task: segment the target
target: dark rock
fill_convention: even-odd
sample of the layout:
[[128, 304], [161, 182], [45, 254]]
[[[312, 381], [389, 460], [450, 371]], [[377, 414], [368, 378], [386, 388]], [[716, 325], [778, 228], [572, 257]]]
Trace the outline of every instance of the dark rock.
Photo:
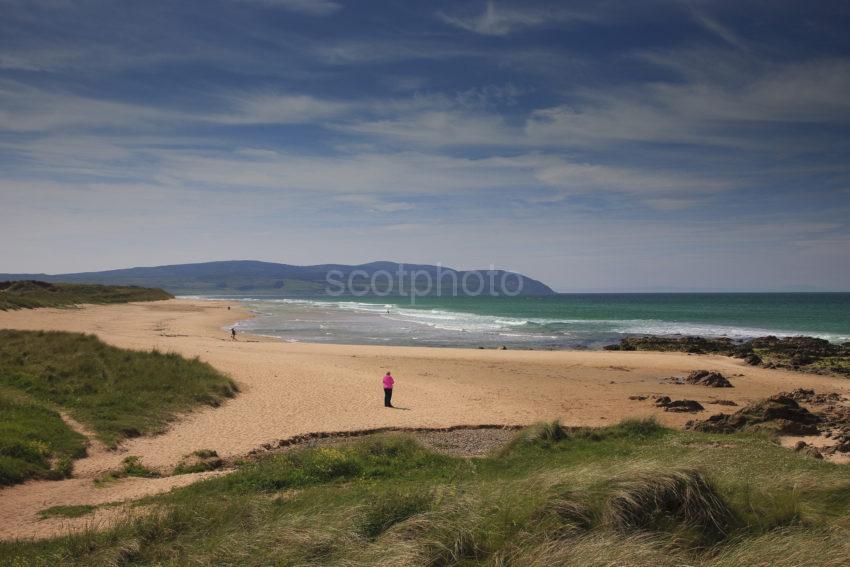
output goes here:
[[807, 424], [785, 419], [776, 419], [775, 422], [776, 429], [779, 434], [800, 436], [807, 435], [818, 435], [818, 427], [813, 424]]
[[717, 353], [731, 355], [738, 346], [731, 339], [725, 338], [712, 339], [694, 336], [682, 337], [670, 337], [645, 336], [641, 337], [628, 337], [621, 339], [619, 344], [606, 346], [606, 350], [640, 350], [684, 352], [696, 354]]
[[720, 413], [711, 416], [704, 420], [697, 420], [689, 421], [684, 428], [697, 431], [713, 433], [732, 433], [741, 429], [747, 425], [746, 418], [739, 414], [729, 414]]
[[709, 402], [710, 404], [728, 406], [735, 406], [739, 405], [735, 402], [730, 400], [716, 400]]
[[662, 407], [666, 406], [670, 404], [672, 400], [669, 396], [659, 396], [655, 401], [655, 405], [661, 407]]
[[695, 400], [676, 400], [670, 402], [664, 406], [664, 411], [683, 413], [704, 411], [704, 407]]
[[721, 433], [728, 433], [741, 430], [747, 427], [769, 427], [778, 433], [792, 435], [801, 435], [818, 434], [817, 424], [821, 422], [822, 418], [799, 406], [797, 402], [788, 396], [780, 394], [746, 406], [734, 414], [718, 414], [710, 417], [706, 420], [690, 422], [685, 427], [699, 431]]
[[732, 385], [727, 378], [720, 373], [706, 370], [697, 370], [692, 372], [685, 378], [685, 382], [690, 384], [699, 385], [710, 387], [732, 387]]
[[[745, 342], [734, 341], [728, 338], [711, 339], [700, 337], [667, 337], [645, 336], [622, 338], [619, 344], [603, 347], [608, 350], [636, 350], [684, 352], [691, 354], [719, 354], [744, 359], [748, 364], [755, 365], [762, 364], [767, 368], [787, 368], [825, 374], [830, 372], [850, 376], [850, 344], [837, 345], [818, 338], [801, 336], [779, 338], [775, 336], [762, 337]], [[830, 366], [818, 366], [813, 364], [825, 358], [832, 358]]]
[[642, 401], [647, 399], [647, 396], [641, 395], [632, 395], [634, 396], [629, 396], [629, 400]]
[[750, 343], [751, 348], [768, 350], [772, 353], [777, 354], [783, 353], [790, 357], [797, 355], [801, 358], [817, 358], [833, 355], [837, 353], [838, 346], [833, 344], [826, 340], [812, 337], [800, 336], [778, 338], [774, 336], [769, 336], [753, 339]]
[[792, 398], [796, 401], [816, 405], [823, 405], [840, 402], [843, 398], [839, 393], [833, 392], [822, 394], [818, 394], [812, 389], [799, 388], [790, 392], [783, 392], [782, 395]]
[[798, 452], [806, 448], [809, 445], [804, 441], [801, 440], [796, 443], [793, 450]]

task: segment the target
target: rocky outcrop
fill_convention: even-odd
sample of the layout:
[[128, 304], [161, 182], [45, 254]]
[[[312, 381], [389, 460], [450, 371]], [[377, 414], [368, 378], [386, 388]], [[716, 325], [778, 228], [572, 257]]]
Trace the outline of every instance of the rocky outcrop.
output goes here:
[[694, 400], [673, 400], [668, 396], [661, 396], [655, 400], [655, 405], [664, 409], [663, 411], [683, 413], [704, 411], [704, 407], [698, 402]]
[[730, 354], [735, 351], [737, 344], [731, 339], [726, 338], [712, 339], [694, 336], [682, 337], [667, 337], [645, 336], [643, 337], [627, 337], [620, 340], [619, 344], [605, 346], [605, 350], [613, 350], [634, 351], [638, 350], [687, 352], [697, 354], [711, 353]]
[[822, 421], [821, 417], [800, 406], [793, 398], [780, 394], [749, 405], [733, 414], [716, 414], [705, 420], [688, 422], [685, 429], [714, 433], [730, 433], [753, 427], [769, 429], [781, 434], [790, 435], [811, 435], [818, 434], [818, 424]]
[[850, 346], [846, 344], [838, 345], [823, 339], [803, 336], [787, 337], [766, 336], [746, 341], [736, 341], [729, 338], [673, 337], [644, 336], [622, 338], [618, 344], [606, 346], [605, 350], [646, 351], [671, 351], [698, 354], [720, 354], [742, 359], [749, 365], [763, 365], [767, 368], [784, 368], [824, 374], [834, 373], [850, 376]]
[[688, 374], [685, 380], [686, 383], [696, 385], [719, 388], [724, 387], [733, 387], [730, 381], [720, 373], [706, 370], [697, 370]]
[[823, 394], [818, 394], [812, 389], [798, 388], [791, 392], [784, 392], [782, 395], [789, 397], [800, 403], [806, 403], [814, 405], [820, 405], [833, 404], [841, 401], [845, 398], [836, 392], [831, 392]]

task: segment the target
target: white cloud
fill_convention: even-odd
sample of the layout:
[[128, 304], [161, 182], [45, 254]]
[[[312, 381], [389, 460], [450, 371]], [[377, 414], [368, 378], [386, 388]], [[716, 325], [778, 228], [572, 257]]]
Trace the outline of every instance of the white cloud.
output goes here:
[[232, 95], [227, 98], [229, 108], [226, 112], [207, 116], [206, 119], [215, 122], [227, 124], [284, 124], [307, 123], [340, 115], [351, 108], [351, 104], [326, 100], [310, 96], [302, 95], [264, 93], [241, 93]]
[[335, 199], [337, 202], [362, 206], [371, 212], [388, 213], [411, 210], [416, 207], [413, 203], [397, 201], [388, 201], [379, 199], [372, 195], [360, 194], [341, 195]]
[[693, 175], [659, 171], [645, 171], [636, 169], [589, 164], [568, 163], [562, 160], [552, 160], [554, 164], [541, 166], [535, 172], [534, 177], [550, 186], [564, 188], [568, 194], [585, 194], [597, 192], [613, 192], [652, 196], [667, 195], [666, 200], [654, 199], [649, 200], [661, 204], [674, 202], [668, 196], [673, 194], [703, 193], [730, 189], [729, 181], [719, 181]]
[[[508, 127], [499, 115], [490, 113], [475, 113], [471, 111], [451, 110], [425, 110], [395, 113], [390, 117], [336, 124], [335, 128], [346, 132], [391, 139], [403, 143], [436, 147], [444, 147], [468, 145], [505, 145], [512, 137], [512, 129]], [[513, 136], [514, 143], [522, 142]]]
[[723, 40], [726, 43], [743, 51], [748, 49], [746, 43], [735, 33], [729, 28], [691, 5], [694, 19], [702, 25], [707, 30]]
[[[771, 124], [832, 123], [850, 123], [850, 61], [833, 59], [771, 67], [757, 71], [749, 68], [736, 68], [715, 54], [716, 67], [723, 68], [724, 82], [696, 75], [690, 66], [686, 82], [641, 84], [627, 87], [577, 91], [581, 98], [570, 105], [560, 105], [534, 111], [525, 126], [529, 144], [555, 144], [579, 147], [622, 141], [655, 141], [765, 149], [793, 143], [794, 139], [764, 133]], [[685, 65], [676, 59], [653, 57], [647, 59], [677, 70]]]
[[526, 7], [518, 8], [501, 6], [497, 7], [494, 2], [488, 1], [480, 14], [470, 15], [454, 15], [441, 12], [437, 14], [443, 21], [456, 27], [482, 35], [499, 36], [505, 36], [522, 29], [554, 23], [570, 19], [585, 19], [585, 17], [555, 9], [531, 9]]
[[104, 126], [115, 127], [144, 124], [167, 123], [179, 118], [185, 118], [182, 114], [156, 108], [106, 100], [90, 98], [64, 93], [52, 93], [16, 83], [0, 82], [0, 131], [5, 130], [21, 132], [33, 132], [55, 130], [77, 126], [89, 128]]

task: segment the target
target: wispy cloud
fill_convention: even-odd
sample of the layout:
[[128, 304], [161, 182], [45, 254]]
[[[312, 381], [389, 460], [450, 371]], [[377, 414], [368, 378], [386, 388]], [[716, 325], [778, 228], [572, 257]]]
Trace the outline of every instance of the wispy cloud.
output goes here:
[[329, 0], [236, 0], [242, 2], [258, 4], [273, 7], [278, 7], [293, 12], [311, 16], [328, 16], [338, 11], [342, 8], [342, 4]]
[[415, 208], [414, 204], [409, 202], [395, 201], [387, 201], [379, 199], [372, 195], [360, 194], [339, 195], [336, 199], [337, 202], [361, 206], [371, 212], [384, 213], [392, 213], [411, 210]]
[[228, 106], [225, 112], [206, 116], [207, 120], [228, 124], [293, 124], [314, 122], [343, 114], [353, 106], [349, 103], [327, 100], [307, 95], [258, 92], [236, 93], [224, 97]]
[[738, 36], [734, 31], [706, 13], [691, 5], [693, 17], [699, 23], [707, 30], [728, 44], [742, 51], [747, 51], [748, 47], [743, 39]]
[[494, 2], [488, 1], [480, 13], [468, 14], [451, 14], [439, 11], [438, 16], [445, 22], [455, 27], [481, 35], [496, 36], [504, 36], [530, 28], [546, 25], [556, 25], [571, 20], [586, 20], [590, 19], [589, 15], [569, 12], [559, 7], [538, 8], [520, 4], [516, 6], [498, 5]]

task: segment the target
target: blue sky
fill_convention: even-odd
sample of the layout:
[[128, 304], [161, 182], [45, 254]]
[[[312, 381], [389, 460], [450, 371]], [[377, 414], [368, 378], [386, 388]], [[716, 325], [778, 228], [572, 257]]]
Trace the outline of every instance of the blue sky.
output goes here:
[[392, 260], [473, 268], [499, 267], [521, 271], [564, 291], [745, 290], [849, 290], [850, 278], [850, 4], [837, 1], [392, 2], [319, 0], [93, 1], [57, 0], [0, 0], [0, 272], [63, 272], [224, 259], [258, 259], [298, 264]]

